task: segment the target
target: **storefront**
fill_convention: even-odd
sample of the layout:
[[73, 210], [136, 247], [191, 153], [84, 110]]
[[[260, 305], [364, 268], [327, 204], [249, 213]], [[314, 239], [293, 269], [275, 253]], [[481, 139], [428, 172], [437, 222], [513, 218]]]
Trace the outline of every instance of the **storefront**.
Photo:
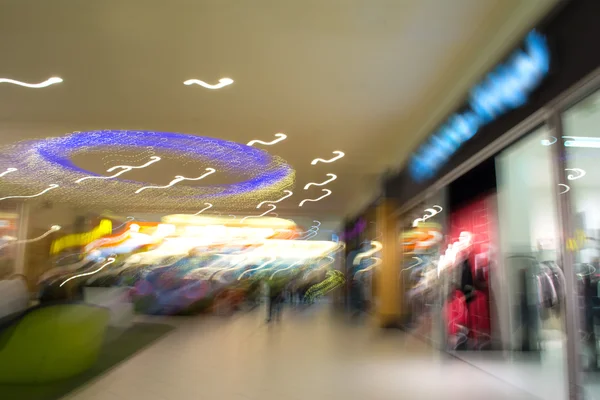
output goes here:
[[[411, 229], [431, 228], [443, 232], [436, 248], [421, 252], [431, 259], [428, 268], [414, 279], [402, 274], [404, 294], [408, 294], [421, 282], [426, 282], [430, 320], [438, 312], [443, 322], [436, 327], [430, 324], [429, 338], [441, 337], [440, 345], [457, 356], [541, 398], [590, 398], [600, 395], [597, 330], [600, 319], [599, 267], [600, 263], [600, 194], [600, 173], [596, 167], [600, 156], [600, 60], [596, 38], [600, 38], [600, 3], [582, 0], [565, 3], [525, 37], [522, 47], [515, 50], [471, 91], [464, 106], [451, 115], [416, 152], [404, 170], [386, 183], [386, 196], [397, 199], [396, 219], [408, 237]], [[400, 270], [417, 268], [407, 263], [424, 258], [413, 248], [398, 246], [403, 252]], [[416, 300], [409, 316], [424, 313]]]

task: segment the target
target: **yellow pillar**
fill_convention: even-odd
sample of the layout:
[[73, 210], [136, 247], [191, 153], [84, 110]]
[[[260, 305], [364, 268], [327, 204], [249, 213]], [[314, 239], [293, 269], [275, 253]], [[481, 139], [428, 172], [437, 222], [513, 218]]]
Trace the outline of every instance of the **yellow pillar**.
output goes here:
[[379, 204], [376, 209], [376, 225], [380, 235], [382, 245], [381, 256], [382, 262], [379, 266], [375, 274], [376, 302], [376, 313], [379, 326], [384, 327], [396, 326], [400, 322], [402, 305], [399, 258], [400, 254], [396, 219], [393, 215], [395, 209], [394, 204], [391, 200], [387, 199]]

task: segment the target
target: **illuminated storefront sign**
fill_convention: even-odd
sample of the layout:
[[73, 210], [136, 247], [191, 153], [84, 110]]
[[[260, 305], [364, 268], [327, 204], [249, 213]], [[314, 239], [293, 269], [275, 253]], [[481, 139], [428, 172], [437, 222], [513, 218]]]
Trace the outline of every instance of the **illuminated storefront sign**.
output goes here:
[[105, 219], [100, 221], [99, 225], [89, 232], [67, 235], [52, 242], [50, 253], [51, 255], [55, 255], [66, 249], [76, 247], [83, 247], [96, 240], [107, 235], [112, 235], [112, 221]]
[[528, 96], [548, 73], [550, 64], [550, 54], [545, 37], [533, 30], [526, 37], [523, 50], [516, 51], [507, 62], [497, 67], [479, 84], [471, 91], [466, 111], [455, 113], [446, 122], [427, 142], [421, 146], [410, 161], [409, 168], [410, 173], [414, 180], [419, 181], [433, 177], [437, 171], [457, 150], [462, 144], [472, 138], [481, 127], [491, 122], [501, 115], [526, 103]]

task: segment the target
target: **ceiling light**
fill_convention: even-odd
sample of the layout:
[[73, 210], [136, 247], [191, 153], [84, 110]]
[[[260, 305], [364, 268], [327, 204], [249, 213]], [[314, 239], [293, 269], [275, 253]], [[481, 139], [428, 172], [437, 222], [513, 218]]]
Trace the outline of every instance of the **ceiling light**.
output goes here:
[[304, 190], [306, 190], [311, 186], [324, 186], [324, 185], [333, 181], [337, 179], [337, 175], [329, 173], [331, 174], [325, 174], [331, 178], [321, 183], [315, 183], [311, 182], [304, 186]]
[[570, 180], [575, 180], [583, 177], [586, 175], [586, 171], [582, 169], [578, 168], [566, 168], [565, 171], [573, 171], [577, 173], [579, 175], [568, 174], [567, 179]]
[[32, 88], [43, 88], [55, 84], [63, 82], [63, 79], [58, 77], [51, 77], [45, 81], [35, 84], [28, 83], [15, 80], [6, 78], [0, 78], [0, 83], [7, 83], [25, 87]]
[[2, 177], [12, 172], [18, 171], [17, 170], [17, 168], [13, 168], [9, 167], [10, 168], [7, 168], [4, 172], [0, 173], [0, 177]]
[[50, 184], [48, 188], [45, 189], [39, 193], [33, 195], [25, 196], [9, 196], [1, 198], [0, 197], [0, 201], [12, 198], [31, 198], [40, 196], [49, 191], [55, 188], [59, 187], [59, 185], [55, 184]]
[[128, 172], [134, 169], [139, 169], [144, 168], [152, 164], [161, 160], [161, 158], [157, 156], [152, 156], [150, 161], [140, 166], [136, 166], [120, 165], [109, 168], [106, 172], [112, 172], [117, 169], [123, 169], [112, 176], [104, 177], [106, 176], [87, 176], [76, 180], [75, 182], [78, 183], [88, 179], [109, 179], [117, 177], [121, 175], [126, 172]]
[[278, 203], [287, 198], [288, 198], [293, 195], [293, 192], [288, 190], [284, 190], [284, 193], [288, 193], [286, 195], [275, 201], [264, 201], [258, 204], [256, 208], [261, 208], [262, 205], [268, 203]]
[[286, 139], [287, 137], [288, 136], [282, 133], [276, 133], [274, 136], [279, 138], [270, 142], [266, 142], [259, 140], [252, 140], [247, 143], [247, 146], [252, 146], [256, 143], [258, 143], [264, 145], [273, 145]]
[[164, 186], [146, 186], [139, 189], [134, 192], [138, 194], [144, 190], [153, 188], [155, 189], [159, 189], [168, 188], [174, 185], [179, 182], [186, 180], [193, 181], [197, 181], [205, 178], [205, 177], [210, 175], [216, 172], [216, 170], [212, 168], [206, 168], [207, 173], [204, 174], [197, 178], [187, 178], [183, 176], [176, 176], [174, 180], [173, 180], [168, 184]]
[[229, 78], [223, 78], [219, 79], [218, 84], [212, 85], [205, 82], [201, 80], [195, 79], [190, 79], [183, 82], [185, 86], [186, 85], [189, 86], [189, 85], [196, 84], [208, 89], [214, 90], [216, 89], [220, 89], [226, 86], [231, 85], [234, 81], [233, 79]]
[[300, 202], [299, 207], [302, 207], [305, 202], [316, 202], [321, 200], [326, 197], [327, 197], [332, 194], [332, 191], [327, 189], [322, 189], [322, 191], [326, 193], [322, 196], [316, 199], [305, 199]]
[[198, 215], [207, 210], [213, 207], [213, 204], [209, 203], [205, 203], [205, 206], [207, 206], [196, 213], [192, 215]]
[[257, 216], [247, 216], [241, 219], [241, 222], [244, 222], [246, 219], [251, 218], [257, 218], [265, 216], [269, 213], [274, 211], [274, 210], [278, 207], [273, 204], [269, 204], [270, 207], [271, 205], [271, 209]]
[[336, 156], [328, 160], [322, 159], [323, 158], [318, 158], [314, 159], [311, 163], [311, 165], [315, 165], [319, 162], [327, 163], [331, 163], [345, 156], [345, 155], [346, 154], [341, 151], [334, 151], [331, 153], [336, 154]]

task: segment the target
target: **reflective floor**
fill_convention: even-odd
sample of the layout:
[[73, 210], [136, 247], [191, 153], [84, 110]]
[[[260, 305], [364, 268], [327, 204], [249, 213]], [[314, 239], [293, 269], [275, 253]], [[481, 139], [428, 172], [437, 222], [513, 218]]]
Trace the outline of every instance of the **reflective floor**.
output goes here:
[[88, 385], [64, 398], [70, 400], [167, 400], [172, 399], [269, 400], [396, 399], [533, 399], [537, 398], [464, 362], [441, 354], [420, 341], [397, 331], [382, 331], [366, 323], [353, 323], [331, 311], [327, 304], [302, 311], [285, 310], [280, 323], [265, 325], [263, 308], [229, 317], [159, 317], [152, 319], [176, 325], [175, 330]]

